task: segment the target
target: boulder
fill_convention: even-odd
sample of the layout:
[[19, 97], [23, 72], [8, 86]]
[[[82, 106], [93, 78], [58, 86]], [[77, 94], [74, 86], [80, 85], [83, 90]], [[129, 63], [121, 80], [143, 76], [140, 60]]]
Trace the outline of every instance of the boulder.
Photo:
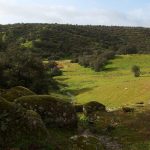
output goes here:
[[31, 144], [32, 145], [36, 145], [39, 149], [45, 148], [46, 147], [48, 143], [47, 143], [49, 139], [49, 135], [47, 130], [41, 118], [36, 112], [28, 110], [28, 111], [20, 106], [13, 103], [9, 102], [4, 99], [0, 97], [0, 148], [3, 149], [30, 149]]
[[127, 113], [134, 112], [134, 108], [128, 107], [122, 107], [123, 112]]
[[76, 106], [75, 104], [75, 109], [77, 113], [83, 113], [83, 105], [81, 105], [77, 104]]
[[106, 112], [106, 107], [102, 104], [95, 101], [92, 101], [90, 102], [86, 104], [85, 103], [83, 110], [84, 108], [84, 113], [87, 114], [91, 114], [97, 111]]
[[17, 98], [24, 96], [35, 95], [35, 93], [30, 90], [26, 88], [21, 86], [16, 86], [18, 87], [14, 87], [10, 89], [5, 91], [6, 92], [3, 92], [1, 96], [7, 100], [12, 102], [13, 101]]
[[25, 108], [31, 110], [33, 110], [40, 114], [41, 117], [46, 125], [46, 126], [51, 127], [49, 126], [54, 126], [68, 128], [77, 127], [77, 119], [76, 112], [74, 106], [70, 103], [58, 98], [50, 96], [51, 95], [34, 95], [32, 96], [24, 96], [19, 98], [14, 101], [19, 104], [20, 104]]

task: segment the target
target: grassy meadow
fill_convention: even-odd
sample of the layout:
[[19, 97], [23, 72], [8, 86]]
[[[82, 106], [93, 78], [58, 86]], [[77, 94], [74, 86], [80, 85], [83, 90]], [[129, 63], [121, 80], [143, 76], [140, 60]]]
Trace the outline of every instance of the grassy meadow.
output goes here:
[[[139, 54], [137, 55], [122, 55], [118, 56], [113, 60], [109, 62], [104, 71], [100, 72], [95, 72], [89, 68], [85, 68], [75, 63], [70, 63], [70, 60], [66, 60], [58, 61], [59, 65], [63, 66], [63, 75], [56, 78], [58, 82], [62, 83], [67, 85], [62, 87], [62, 91], [70, 94], [73, 98], [76, 103], [80, 103], [82, 104], [94, 100], [104, 104], [110, 108], [117, 108], [126, 105], [131, 105], [141, 101], [146, 103], [146, 104], [150, 102], [150, 55]], [[136, 79], [131, 71], [132, 65], [138, 65], [141, 69], [141, 76]]]

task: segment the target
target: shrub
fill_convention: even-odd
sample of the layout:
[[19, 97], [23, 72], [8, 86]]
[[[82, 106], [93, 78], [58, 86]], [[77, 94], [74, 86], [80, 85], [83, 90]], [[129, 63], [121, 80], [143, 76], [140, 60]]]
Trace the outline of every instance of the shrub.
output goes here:
[[55, 83], [52, 78], [51, 79], [48, 73], [48, 72], [47, 68], [46, 70], [41, 59], [33, 54], [29, 51], [28, 50], [24, 51], [23, 49], [13, 49], [6, 52], [2, 55], [1, 54], [0, 63], [0, 86], [3, 88], [10, 88], [16, 86], [23, 86], [28, 88], [35, 92], [40, 94], [44, 93], [48, 93], [49, 87], [49, 86], [53, 87], [54, 86], [55, 88]]
[[57, 67], [55, 67], [51, 69], [51, 73], [50, 73], [52, 77], [57, 76], [61, 76], [62, 75], [62, 71]]
[[141, 72], [140, 71], [140, 67], [135, 65], [132, 67], [132, 71], [135, 77], [139, 77]]
[[102, 71], [107, 64], [109, 60], [114, 58], [116, 53], [112, 51], [108, 50], [109, 51], [105, 51], [102, 53], [97, 52], [97, 51], [92, 54], [85, 54], [79, 57], [78, 58], [78, 63], [83, 66], [85, 67], [89, 67], [93, 69], [97, 72]]

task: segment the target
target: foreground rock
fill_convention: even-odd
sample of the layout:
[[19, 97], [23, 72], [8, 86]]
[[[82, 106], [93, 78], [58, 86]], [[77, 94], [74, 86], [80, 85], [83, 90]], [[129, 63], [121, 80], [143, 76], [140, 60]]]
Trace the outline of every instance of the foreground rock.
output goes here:
[[21, 86], [16, 86], [18, 87], [14, 87], [8, 90], [7, 90], [4, 92], [3, 93], [1, 96], [7, 100], [9, 101], [13, 101], [17, 98], [24, 96], [35, 95], [35, 93], [30, 90], [26, 88]]
[[76, 114], [75, 109], [71, 103], [70, 105], [70, 103], [60, 99], [47, 95], [35, 95], [33, 96], [26, 96], [16, 99], [15, 101], [20, 104], [24, 107], [28, 109], [33, 110], [39, 113], [45, 123], [48, 127], [53, 126], [68, 128], [72, 128], [77, 126], [77, 118]]
[[107, 112], [106, 111], [106, 107], [102, 104], [95, 101], [91, 101], [93, 102], [90, 102], [86, 104], [85, 103], [83, 110], [84, 108], [84, 113], [88, 115], [89, 115], [97, 111]]
[[134, 112], [136, 110], [134, 108], [130, 107], [125, 106], [127, 107], [122, 107], [123, 112], [127, 113]]
[[75, 109], [77, 113], [83, 113], [83, 105], [81, 105], [77, 104], [76, 106], [75, 104]]
[[49, 135], [47, 130], [40, 117], [36, 112], [28, 110], [27, 112], [24, 108], [15, 104], [7, 101], [4, 99], [0, 97], [0, 148], [3, 149], [11, 149], [15, 148], [22, 149], [29, 149], [32, 147], [36, 147], [36, 149], [42, 149], [47, 147], [47, 143], [49, 138]]
[[77, 150], [79, 149], [84, 150], [123, 150], [122, 147], [122, 145], [116, 140], [115, 140], [110, 136], [104, 135], [100, 135], [92, 133], [89, 129], [85, 130], [81, 135], [78, 135], [71, 137], [72, 147], [71, 146], [70, 150]]

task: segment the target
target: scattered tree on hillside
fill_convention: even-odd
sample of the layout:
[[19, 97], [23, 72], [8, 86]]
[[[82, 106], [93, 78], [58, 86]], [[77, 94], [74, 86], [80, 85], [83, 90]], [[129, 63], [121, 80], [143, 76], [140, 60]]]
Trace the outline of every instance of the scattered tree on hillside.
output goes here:
[[85, 67], [89, 67], [96, 71], [97, 72], [104, 70], [105, 66], [105, 64], [106, 66], [109, 60], [114, 58], [115, 56], [115, 52], [108, 50], [110, 51], [104, 51], [103, 53], [93, 52], [93, 54], [89, 55], [86, 54], [78, 57], [76, 60], [78, 60], [78, 63], [83, 66]]
[[136, 65], [135, 64], [132, 68], [132, 71], [135, 77], [139, 77], [141, 72], [140, 71], [140, 67]]
[[86, 26], [70, 25], [48, 24], [16, 24], [12, 25], [0, 25], [0, 39], [2, 36], [2, 41], [0, 40], [0, 48], [5, 49], [11, 48], [13, 44], [17, 48], [21, 46], [27, 47], [27, 40], [32, 43], [32, 47], [28, 47], [33, 52], [40, 56], [48, 58], [48, 57], [56, 59], [73, 57], [76, 55], [81, 56], [84, 52], [93, 53], [94, 50], [98, 50], [101, 53], [110, 50], [114, 51], [118, 54], [125, 54], [146, 53], [150, 53], [150, 29], [148, 28], [125, 27], [103, 26]]

